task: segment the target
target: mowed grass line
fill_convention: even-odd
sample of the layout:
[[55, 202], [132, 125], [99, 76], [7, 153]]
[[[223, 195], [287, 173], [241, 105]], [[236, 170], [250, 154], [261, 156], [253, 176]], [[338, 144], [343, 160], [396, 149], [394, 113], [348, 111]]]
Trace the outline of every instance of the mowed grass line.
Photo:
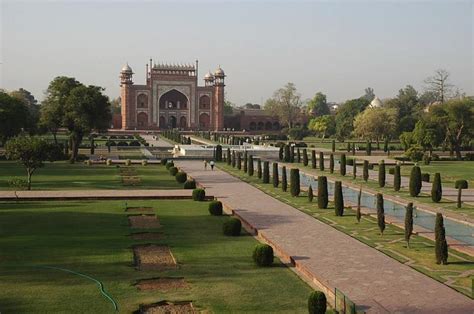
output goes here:
[[[137, 174], [141, 179], [140, 183], [134, 186], [127, 186], [122, 183], [122, 178], [120, 175], [120, 169], [128, 168], [123, 165], [118, 166], [94, 165], [88, 166], [80, 162], [73, 164], [66, 162], [60, 161], [58, 162], [46, 162], [44, 167], [37, 169], [32, 178], [32, 190], [77, 190], [100, 189], [181, 189], [183, 185], [176, 182], [174, 176], [171, 176], [165, 167], [161, 165], [149, 165], [147, 166], [135, 165], [131, 166], [137, 170]], [[26, 180], [26, 170], [19, 163], [11, 161], [0, 161], [0, 190], [13, 190], [8, 181], [15, 177], [21, 178]]]
[[[144, 231], [129, 227], [123, 201], [89, 201], [0, 203], [0, 311], [7, 313], [46, 312], [91, 313], [113, 313], [113, 305], [101, 295], [96, 284], [81, 277], [59, 271], [34, 267], [40, 265], [56, 266], [84, 273], [103, 282], [106, 290], [118, 303], [121, 313], [129, 313], [138, 309], [139, 305], [165, 300], [177, 301], [190, 299], [198, 309], [207, 310], [217, 313], [228, 312], [268, 312], [307, 313], [307, 298], [312, 289], [290, 270], [277, 261], [273, 268], [257, 268], [251, 259], [252, 251], [257, 242], [254, 238], [246, 234], [236, 238], [222, 236], [222, 222], [228, 217], [216, 217], [208, 215], [207, 202], [156, 200], [128, 201], [128, 206], [154, 207], [163, 227], [156, 230], [165, 233], [165, 238], [157, 241], [133, 241], [129, 233]], [[141, 243], [168, 244], [179, 265], [178, 269], [165, 271], [136, 271], [133, 266], [132, 246]], [[139, 292], [133, 285], [137, 280], [161, 276], [183, 276], [190, 285], [189, 289], [171, 292]]]

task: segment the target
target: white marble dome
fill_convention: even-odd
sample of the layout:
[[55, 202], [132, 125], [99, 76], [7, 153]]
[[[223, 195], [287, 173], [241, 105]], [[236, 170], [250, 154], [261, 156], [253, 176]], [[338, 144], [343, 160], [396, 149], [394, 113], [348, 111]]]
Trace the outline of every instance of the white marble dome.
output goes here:
[[383, 105], [382, 101], [376, 96], [371, 102], [369, 106], [371, 107], [369, 108], [381, 108]]
[[132, 69], [128, 64], [128, 63], [122, 67], [121, 72], [125, 72], [129, 73], [133, 72]]

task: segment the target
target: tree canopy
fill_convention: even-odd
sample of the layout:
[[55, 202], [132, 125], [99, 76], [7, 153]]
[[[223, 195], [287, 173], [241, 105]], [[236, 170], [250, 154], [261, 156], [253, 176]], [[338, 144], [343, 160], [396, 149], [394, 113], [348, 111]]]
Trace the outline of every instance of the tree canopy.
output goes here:
[[267, 100], [265, 104], [264, 109], [271, 114], [278, 116], [281, 122], [286, 125], [290, 128], [292, 128], [297, 117], [300, 112], [301, 102], [301, 97], [293, 83], [289, 82], [283, 87], [274, 92], [273, 97]]
[[383, 138], [389, 138], [394, 132], [396, 128], [396, 114], [395, 110], [391, 109], [379, 108], [368, 108], [356, 116], [354, 122], [354, 134], [357, 136], [368, 139], [378, 141]]
[[0, 92], [0, 140], [3, 144], [9, 138], [14, 136], [20, 133], [24, 129], [28, 127], [28, 120], [29, 112], [26, 104], [18, 98], [11, 96], [4, 92]]
[[338, 110], [335, 118], [336, 126], [336, 136], [340, 139], [344, 139], [350, 136], [354, 128], [354, 124], [353, 126], [355, 116], [366, 109], [370, 102], [365, 98], [356, 98], [358, 99], [347, 100]]
[[327, 99], [326, 95], [321, 92], [318, 92], [308, 103], [308, 109], [309, 113], [315, 116], [319, 116], [328, 115], [330, 114], [330, 110], [328, 105], [327, 103]]

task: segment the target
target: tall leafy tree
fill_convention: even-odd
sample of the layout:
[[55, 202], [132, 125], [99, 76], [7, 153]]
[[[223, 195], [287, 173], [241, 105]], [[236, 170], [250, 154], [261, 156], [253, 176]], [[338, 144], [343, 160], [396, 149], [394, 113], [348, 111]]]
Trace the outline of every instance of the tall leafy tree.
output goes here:
[[324, 139], [326, 136], [330, 136], [334, 134], [335, 134], [336, 128], [335, 121], [335, 117], [332, 115], [324, 115], [311, 119], [308, 125], [308, 129], [315, 132]]
[[353, 122], [356, 115], [365, 110], [368, 105], [369, 105], [370, 101], [364, 98], [359, 98], [346, 101], [338, 110], [335, 118], [336, 128], [336, 136], [341, 140], [346, 138], [350, 136], [354, 128]]
[[467, 97], [462, 99], [454, 99], [449, 101], [443, 106], [434, 106], [430, 111], [431, 117], [444, 132], [445, 140], [456, 154], [457, 159], [461, 161], [461, 147], [463, 143], [467, 143], [472, 137], [474, 133], [474, 98]]
[[326, 95], [321, 92], [319, 92], [307, 103], [309, 113], [315, 116], [319, 116], [328, 115], [330, 114], [330, 110], [328, 105], [327, 103], [327, 99]]
[[63, 127], [66, 102], [70, 94], [73, 89], [82, 85], [81, 83], [74, 78], [61, 76], [52, 80], [49, 85], [46, 92], [46, 96], [41, 106], [40, 113], [40, 125], [52, 133], [55, 141], [57, 143], [56, 135], [59, 128]]
[[361, 113], [356, 116], [354, 122], [354, 134], [360, 137], [371, 140], [376, 140], [377, 144], [381, 139], [386, 138], [392, 135], [396, 128], [396, 115], [394, 111], [390, 109], [378, 108], [370, 108], [365, 110]]
[[300, 112], [300, 108], [302, 103], [300, 94], [298, 93], [294, 84], [290, 82], [283, 87], [277, 90], [273, 95], [273, 97], [267, 100], [264, 106], [264, 109], [271, 114], [279, 117], [280, 121], [284, 124], [286, 124], [289, 128], [293, 128], [295, 121], [297, 117]]
[[38, 103], [32, 93], [25, 89], [21, 88], [20, 89], [10, 92], [10, 96], [19, 100], [27, 107], [28, 111], [28, 116], [23, 118], [26, 120], [26, 129], [31, 133], [35, 132], [37, 128], [38, 124], [39, 116], [39, 108]]
[[87, 86], [81, 85], [71, 90], [70, 94], [67, 98], [64, 109], [63, 125], [69, 129], [72, 147], [71, 161], [76, 161], [79, 146], [84, 136], [91, 133], [94, 130], [102, 131], [107, 129], [111, 120], [111, 112], [110, 103], [108, 97], [102, 94], [103, 88], [95, 86]]
[[0, 141], [3, 145], [7, 139], [14, 136], [18, 134], [27, 126], [28, 108], [22, 101], [17, 98], [12, 97], [6, 93], [0, 91]]

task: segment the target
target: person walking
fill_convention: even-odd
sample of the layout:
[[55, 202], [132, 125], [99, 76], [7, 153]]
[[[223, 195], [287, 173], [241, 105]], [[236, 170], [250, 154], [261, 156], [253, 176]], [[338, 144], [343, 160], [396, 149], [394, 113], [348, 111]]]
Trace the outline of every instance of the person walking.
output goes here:
[[210, 162], [211, 170], [213, 170], [214, 166], [214, 162], [212, 159]]
[[206, 159], [205, 161], [204, 159], [204, 169], [207, 170], [207, 164], [208, 164]]

